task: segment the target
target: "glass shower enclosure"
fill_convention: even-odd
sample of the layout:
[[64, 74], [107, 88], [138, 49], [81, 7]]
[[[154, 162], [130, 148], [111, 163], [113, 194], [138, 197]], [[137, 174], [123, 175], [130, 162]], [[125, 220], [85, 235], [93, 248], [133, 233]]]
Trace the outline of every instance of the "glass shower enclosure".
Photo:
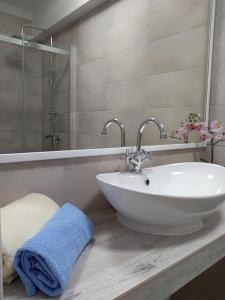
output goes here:
[[25, 25], [20, 36], [8, 36], [0, 34], [0, 141], [0, 153], [5, 153], [66, 150], [70, 148], [70, 53], [69, 49], [63, 49], [54, 45], [51, 34], [47, 41], [43, 44], [24, 32], [29, 29], [30, 25]]

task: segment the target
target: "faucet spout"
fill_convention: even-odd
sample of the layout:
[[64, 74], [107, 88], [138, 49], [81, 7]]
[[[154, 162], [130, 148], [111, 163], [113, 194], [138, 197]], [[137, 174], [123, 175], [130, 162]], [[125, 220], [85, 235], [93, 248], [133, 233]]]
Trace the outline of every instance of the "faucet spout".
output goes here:
[[141, 150], [142, 142], [142, 138], [144, 130], [146, 126], [147, 125], [153, 122], [158, 128], [160, 132], [160, 138], [162, 139], [166, 139], [167, 137], [166, 131], [164, 126], [161, 121], [154, 117], [148, 119], [144, 121], [143, 121], [139, 128], [137, 136], [137, 142], [136, 146], [137, 148], [137, 152], [140, 152]]
[[114, 123], [120, 128], [121, 136], [121, 147], [125, 147], [126, 143], [126, 136], [125, 127], [123, 123], [119, 120], [116, 118], [108, 120], [106, 123], [105, 123], [101, 132], [102, 135], [107, 135], [107, 129]]

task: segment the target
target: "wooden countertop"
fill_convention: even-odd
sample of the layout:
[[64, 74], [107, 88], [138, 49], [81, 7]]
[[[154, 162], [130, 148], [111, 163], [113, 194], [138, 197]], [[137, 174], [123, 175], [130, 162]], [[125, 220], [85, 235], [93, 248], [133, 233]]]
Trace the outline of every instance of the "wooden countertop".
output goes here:
[[[204, 227], [201, 231], [187, 236], [173, 237], [160, 237], [136, 232], [129, 229], [120, 224], [117, 220], [115, 212], [111, 209], [101, 211], [90, 215], [93, 221], [96, 229], [95, 238], [81, 255], [76, 265], [68, 287], [62, 297], [55, 299], [66, 300], [113, 300], [117, 299], [130, 300], [163, 300], [225, 256], [225, 204], [223, 204], [218, 211], [213, 216], [206, 220]], [[27, 299], [20, 281], [16, 280], [13, 284], [4, 286], [5, 300], [23, 300]], [[47, 298], [41, 294], [32, 299], [43, 300]]]

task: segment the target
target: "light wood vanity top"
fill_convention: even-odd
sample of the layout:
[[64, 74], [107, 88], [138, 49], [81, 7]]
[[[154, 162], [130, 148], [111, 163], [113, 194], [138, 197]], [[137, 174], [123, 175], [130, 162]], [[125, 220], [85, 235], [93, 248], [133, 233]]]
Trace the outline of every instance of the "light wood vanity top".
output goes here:
[[[144, 234], [133, 231], [123, 226], [118, 222], [114, 211], [110, 209], [101, 211], [91, 215], [93, 221], [96, 229], [95, 239], [86, 249], [80, 257], [75, 267], [70, 283], [63, 296], [55, 299], [68, 300], [111, 300], [115, 299], [132, 300], [162, 300], [166, 298], [219, 260], [225, 256], [225, 204], [220, 207], [219, 212], [215, 214], [205, 222], [205, 226], [201, 231], [187, 236], [175, 237], [161, 237]], [[4, 285], [5, 300], [26, 300], [24, 290], [19, 280], [17, 280], [11, 285]], [[43, 300], [46, 299], [42, 294], [31, 299]]]

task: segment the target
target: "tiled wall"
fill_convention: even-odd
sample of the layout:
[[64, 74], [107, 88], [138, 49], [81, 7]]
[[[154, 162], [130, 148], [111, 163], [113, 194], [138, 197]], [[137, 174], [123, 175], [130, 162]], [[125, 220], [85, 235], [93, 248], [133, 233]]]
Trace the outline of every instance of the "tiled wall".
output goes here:
[[[41, 125], [41, 54], [36, 50], [25, 48], [25, 71], [26, 75], [23, 83], [22, 68], [22, 47], [5, 43], [0, 43], [0, 141], [0, 153], [18, 152], [40, 150], [42, 146]], [[20, 36], [22, 25], [30, 22], [28, 20], [9, 15], [1, 12], [0, 15], [0, 29], [1, 33], [12, 36], [13, 35]], [[23, 133], [23, 125], [24, 127], [24, 136]], [[23, 85], [24, 87], [24, 94], [23, 91]]]
[[[213, 64], [212, 87], [211, 99], [210, 112], [210, 120], [216, 119], [221, 120], [225, 125], [225, 0], [217, 0], [216, 19], [215, 34], [214, 51]], [[214, 162], [220, 164], [225, 165], [225, 143], [221, 142], [215, 146], [215, 151]]]
[[[181, 119], [187, 116], [189, 112], [202, 112], [204, 103], [205, 69], [207, 46], [208, 1], [204, 0], [121, 0], [119, 1], [110, 1], [75, 24], [59, 33], [56, 37], [58, 41], [76, 45], [78, 51], [77, 82], [77, 95], [75, 108], [72, 114], [73, 133], [77, 148], [88, 148], [118, 146], [120, 142], [118, 128], [111, 128], [107, 137], [101, 136], [100, 132], [105, 121], [112, 117], [117, 117], [125, 123], [127, 130], [128, 145], [135, 145], [137, 128], [144, 119], [155, 115], [164, 122], [169, 133], [176, 127]], [[145, 143], [159, 143], [157, 130], [154, 128], [146, 130]]]

